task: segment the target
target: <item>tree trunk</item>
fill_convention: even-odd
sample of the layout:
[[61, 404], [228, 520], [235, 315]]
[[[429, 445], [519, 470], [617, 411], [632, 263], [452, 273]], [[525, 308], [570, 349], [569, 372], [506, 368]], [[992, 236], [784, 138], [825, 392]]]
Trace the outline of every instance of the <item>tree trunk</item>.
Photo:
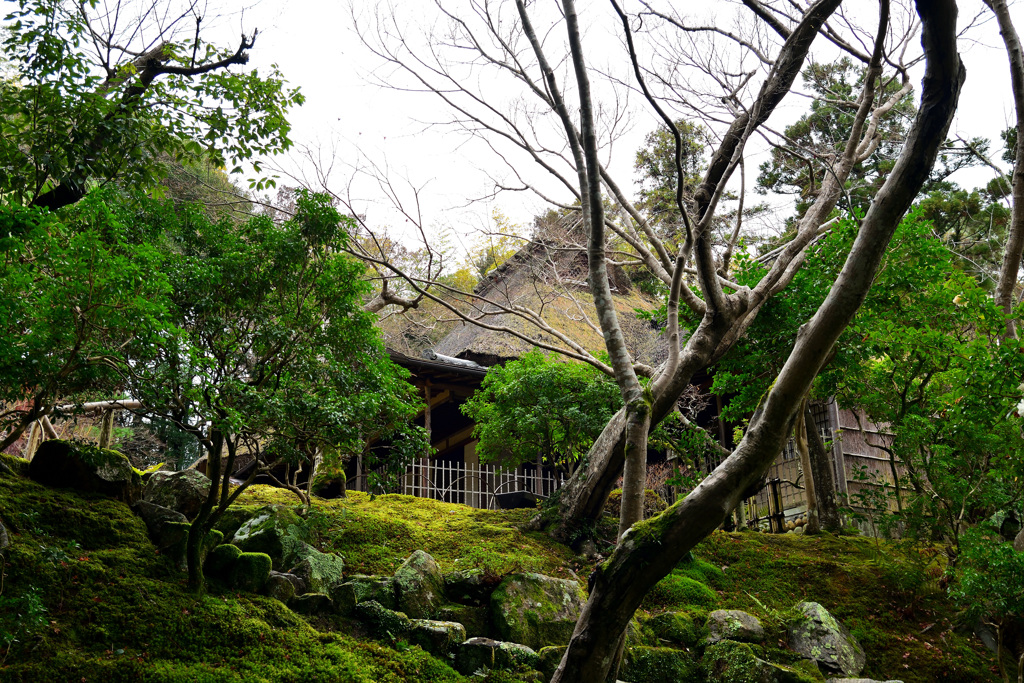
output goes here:
[[807, 420], [809, 412], [806, 408], [806, 398], [802, 409], [798, 410], [794, 432], [795, 444], [800, 458], [806, 506], [804, 534], [813, 535], [820, 533], [818, 518], [814, 473], [812, 467], [807, 435], [809, 430], [815, 430], [813, 419]]
[[[1019, 38], [1012, 21], [1006, 0], [983, 0], [996, 16], [1009, 60], [1012, 90], [1016, 114], [1016, 126], [1019, 132], [1011, 185], [1013, 204], [1008, 236], [995, 294], [995, 303], [1009, 316], [1012, 309], [1014, 292], [1017, 282], [1024, 244], [1024, 139], [1021, 131], [1024, 118], [1024, 56]], [[1013, 320], [1007, 319], [1007, 335], [1015, 336], [1015, 324]]]
[[222, 470], [222, 452], [224, 444], [223, 434], [219, 431], [214, 431], [210, 436], [206, 474], [212, 482], [209, 491], [189, 529], [186, 548], [189, 588], [201, 594], [205, 589], [205, 581], [202, 565], [202, 547], [206, 537], [212, 527], [212, 513], [217, 504], [221, 492], [219, 486], [222, 476], [227, 476]]
[[817, 518], [821, 529], [834, 533], [840, 532], [842, 525], [842, 520], [837, 499], [835, 481], [831, 459], [818, 431], [809, 407], [805, 413], [805, 422], [808, 427], [806, 432], [810, 461], [811, 475], [815, 483], [815, 490], [817, 506]]
[[[919, 111], [897, 163], [867, 211], [846, 261], [826, 299], [810, 321], [800, 329], [793, 350], [733, 454], [684, 499], [651, 520], [636, 524], [626, 533], [610, 559], [594, 572], [589, 598], [551, 683], [605, 680], [614, 659], [618, 640], [649, 588], [671, 571], [685, 554], [719, 525], [739, 502], [741, 494], [767, 470], [789, 434], [799, 406], [836, 341], [863, 302], [893, 233], [926, 179], [954, 115], [964, 74], [956, 47], [956, 6], [954, 0], [918, 2], [926, 64]], [[883, 2], [883, 21], [888, 6]]]
[[650, 422], [650, 408], [642, 399], [638, 399], [629, 407], [626, 431], [625, 462], [620, 510], [620, 519], [618, 533], [619, 540], [633, 524], [643, 519], [645, 497], [648, 433]]

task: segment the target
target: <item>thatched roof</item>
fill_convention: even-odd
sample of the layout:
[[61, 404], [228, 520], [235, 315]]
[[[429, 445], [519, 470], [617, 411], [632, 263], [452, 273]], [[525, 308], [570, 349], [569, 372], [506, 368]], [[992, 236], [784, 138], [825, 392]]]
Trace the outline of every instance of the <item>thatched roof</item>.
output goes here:
[[[551, 327], [565, 334], [595, 355], [605, 350], [603, 335], [588, 323], [587, 318], [598, 327], [592, 296], [587, 286], [588, 271], [586, 253], [581, 249], [534, 241], [491, 273], [474, 290], [482, 298], [504, 306], [517, 305], [539, 312]], [[487, 329], [463, 321], [432, 348], [437, 353], [489, 365], [518, 357], [531, 349], [531, 344], [505, 332]], [[635, 310], [651, 311], [661, 303], [636, 289], [620, 267], [612, 267], [610, 276], [616, 308], [627, 343], [636, 360], [651, 362], [658, 353], [660, 334], [648, 321], [637, 317]], [[505, 327], [562, 346], [555, 335], [538, 332], [537, 328], [515, 315], [500, 312], [499, 306], [484, 303], [472, 315], [490, 325]]]

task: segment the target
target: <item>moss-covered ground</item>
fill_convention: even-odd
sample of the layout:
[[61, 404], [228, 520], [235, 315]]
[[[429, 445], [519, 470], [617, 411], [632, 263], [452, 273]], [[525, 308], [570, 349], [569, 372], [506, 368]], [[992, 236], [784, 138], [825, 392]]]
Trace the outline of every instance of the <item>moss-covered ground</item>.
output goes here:
[[[0, 518], [10, 534], [0, 589], [0, 681], [158, 681], [162, 682], [225, 681], [490, 681], [494, 683], [534, 680], [529, 674], [491, 673], [490, 678], [464, 677], [417, 647], [379, 643], [360, 634], [359, 629], [306, 620], [271, 598], [212, 588], [202, 597], [189, 592], [182, 574], [149, 543], [143, 523], [121, 502], [42, 487], [24, 478], [0, 474]], [[915, 681], [992, 681], [992, 659], [977, 640], [955, 631], [956, 613], [938, 586], [931, 563], [909, 559], [904, 551], [866, 539], [717, 533], [695, 551], [696, 560], [682, 565], [649, 598], [643, 609], [652, 614], [667, 610], [688, 610], [699, 629], [702, 615], [714, 608], [743, 608], [761, 617], [777, 647], [784, 615], [799, 599], [816, 599], [849, 625], [868, 653], [867, 676]], [[476, 567], [496, 576], [527, 570], [565, 578], [586, 577], [593, 568], [545, 536], [519, 530], [530, 511], [488, 512], [401, 496], [369, 497], [352, 493], [345, 500], [317, 501], [307, 519], [309, 537], [320, 549], [344, 554], [347, 573], [390, 574], [413, 550], [422, 549], [436, 558], [443, 571]], [[295, 499], [279, 490], [255, 487], [239, 499], [246, 513], [266, 504], [295, 506]], [[234, 514], [224, 524], [241, 523], [244, 514]]]

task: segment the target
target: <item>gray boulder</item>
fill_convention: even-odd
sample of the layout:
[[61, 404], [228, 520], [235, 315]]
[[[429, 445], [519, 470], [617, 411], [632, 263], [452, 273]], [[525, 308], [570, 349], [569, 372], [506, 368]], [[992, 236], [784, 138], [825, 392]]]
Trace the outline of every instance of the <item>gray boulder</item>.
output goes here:
[[398, 608], [413, 618], [427, 618], [432, 617], [443, 601], [444, 589], [444, 579], [437, 564], [430, 555], [421, 550], [417, 550], [406, 560], [393, 576]]
[[483, 668], [490, 669], [512, 669], [524, 666], [535, 670], [539, 664], [539, 657], [534, 650], [521, 644], [498, 641], [479, 637], [469, 639], [460, 645], [457, 651], [455, 669], [464, 675], [471, 675]]
[[6, 528], [0, 520], [0, 558], [5, 557], [6, 553], [6, 549], [10, 546], [10, 542], [8, 533]]
[[333, 602], [328, 595], [320, 593], [308, 593], [294, 598], [288, 603], [289, 608], [298, 613], [312, 616], [329, 614], [334, 612]]
[[387, 609], [375, 601], [366, 601], [356, 605], [352, 612], [352, 616], [368, 625], [372, 633], [377, 637], [383, 637], [388, 636], [397, 637], [406, 633], [412, 628], [412, 621], [405, 613]]
[[142, 488], [141, 476], [135, 472], [127, 458], [119, 452], [60, 440], [47, 440], [40, 445], [29, 464], [29, 476], [36, 482], [49, 487], [68, 488], [89, 493], [96, 493], [116, 499], [131, 505], [140, 499]]
[[[797, 666], [787, 666], [770, 662], [757, 657], [749, 644], [723, 640], [708, 647], [705, 651], [701, 663], [706, 679], [718, 683], [805, 683], [809, 680], [814, 680], [815, 676]], [[813, 664], [804, 662], [804, 666], [813, 668]], [[683, 680], [699, 680], [699, 678]]]
[[549, 645], [563, 645], [569, 642], [586, 597], [578, 583], [574, 581], [554, 578], [534, 573], [508, 575], [491, 596], [491, 615], [496, 635], [503, 640], [524, 644], [536, 650]]
[[787, 628], [790, 648], [807, 659], [813, 660], [826, 673], [840, 674], [849, 677], [856, 677], [862, 670], [865, 664], [865, 654], [859, 643], [846, 628], [821, 605], [814, 602], [803, 602], [796, 606], [800, 616], [788, 624]]
[[457, 622], [464, 626], [468, 638], [477, 637], [488, 637], [492, 635], [490, 625], [489, 610], [487, 606], [448, 605], [438, 608], [435, 617], [440, 620]]
[[340, 614], [347, 615], [352, 611], [356, 605], [363, 602], [374, 601], [386, 609], [395, 610], [397, 606], [393, 579], [389, 577], [356, 575], [350, 577], [344, 582], [331, 589], [331, 595]]
[[248, 552], [262, 552], [270, 556], [275, 570], [284, 571], [292, 567], [297, 561], [297, 552], [305, 546], [306, 538], [301, 519], [292, 509], [281, 506], [271, 505], [259, 509], [256, 514], [238, 528], [232, 536], [231, 543]]
[[715, 610], [708, 615], [706, 626], [708, 631], [706, 643], [711, 644], [724, 640], [731, 640], [740, 642], [757, 643], [763, 642], [765, 638], [765, 632], [759, 620], [751, 614], [737, 610]]
[[455, 652], [458, 646], [466, 640], [466, 630], [462, 624], [455, 622], [418, 619], [413, 619], [410, 623], [410, 628], [405, 637], [410, 644], [418, 645], [427, 652], [439, 657], [445, 657]]
[[344, 561], [341, 556], [321, 552], [303, 543], [297, 547], [294, 553], [294, 564], [289, 572], [304, 581], [307, 591], [317, 593], [328, 593], [343, 580]]
[[143, 500], [135, 504], [132, 509], [145, 523], [151, 541], [159, 548], [165, 548], [180, 540], [179, 527], [168, 527], [169, 522], [187, 525], [188, 521], [180, 512]]
[[211, 483], [209, 479], [199, 471], [190, 469], [182, 471], [157, 471], [151, 475], [143, 491], [143, 500], [180, 512], [190, 521], [195, 518], [208, 495]]
[[264, 592], [270, 597], [278, 600], [286, 604], [298, 594], [294, 583], [287, 577], [291, 576], [285, 573], [271, 571], [264, 588]]

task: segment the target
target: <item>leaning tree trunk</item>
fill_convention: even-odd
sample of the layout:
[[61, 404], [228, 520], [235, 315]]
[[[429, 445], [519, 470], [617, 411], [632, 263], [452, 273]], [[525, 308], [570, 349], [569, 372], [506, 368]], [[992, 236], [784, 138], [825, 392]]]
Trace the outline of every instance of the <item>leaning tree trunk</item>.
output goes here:
[[[589, 598], [551, 683], [605, 680], [612, 665], [618, 640], [649, 588], [669, 573], [688, 551], [720, 524], [735, 507], [743, 491], [766, 471], [790, 432], [797, 411], [827, 355], [864, 300], [893, 233], [925, 181], [955, 112], [964, 73], [956, 48], [956, 5], [954, 0], [919, 0], [917, 9], [922, 22], [922, 40], [926, 62], [920, 109], [897, 163], [865, 215], [853, 247], [826, 300], [799, 333], [790, 356], [733, 454], [689, 495], [653, 519], [633, 525], [609, 560], [593, 574]], [[883, 2], [883, 21], [887, 21], [887, 4]]]

